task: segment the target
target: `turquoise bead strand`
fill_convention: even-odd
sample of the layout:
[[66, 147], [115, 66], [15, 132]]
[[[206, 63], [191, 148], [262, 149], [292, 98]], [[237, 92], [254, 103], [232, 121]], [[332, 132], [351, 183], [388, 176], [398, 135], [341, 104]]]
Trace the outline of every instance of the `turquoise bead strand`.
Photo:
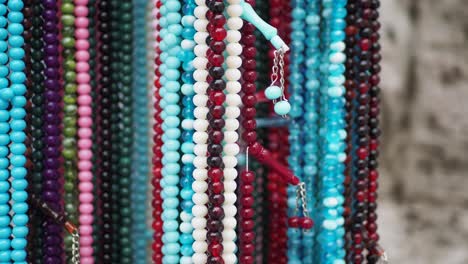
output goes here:
[[25, 118], [26, 114], [25, 108], [26, 102], [25, 94], [26, 90], [25, 84], [26, 78], [24, 71], [25, 67], [24, 58], [24, 51], [23, 47], [24, 43], [22, 22], [23, 18], [22, 9], [24, 5], [22, 0], [10, 0], [8, 3], [9, 14], [8, 15], [8, 28], [9, 36], [8, 43], [10, 47], [8, 53], [10, 60], [8, 65], [10, 72], [10, 85], [9, 90], [11, 95], [10, 98], [11, 107], [10, 112], [10, 126], [11, 130], [9, 135], [11, 142], [9, 146], [10, 160], [12, 194], [11, 198], [12, 210], [12, 220], [11, 259], [11, 263], [17, 263], [26, 264], [26, 248], [27, 242], [26, 238], [28, 231], [27, 225], [29, 220], [27, 215], [28, 207], [27, 201], [28, 195], [26, 191], [27, 186], [25, 165], [26, 161], [25, 153], [26, 149], [24, 142], [26, 138], [25, 130], [26, 126]]

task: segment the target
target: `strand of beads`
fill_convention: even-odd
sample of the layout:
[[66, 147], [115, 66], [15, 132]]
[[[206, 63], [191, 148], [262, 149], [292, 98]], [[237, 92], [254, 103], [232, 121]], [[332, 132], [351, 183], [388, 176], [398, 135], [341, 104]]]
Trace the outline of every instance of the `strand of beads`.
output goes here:
[[80, 257], [80, 262], [84, 264], [90, 264], [94, 263], [92, 246], [93, 242], [93, 214], [94, 208], [93, 204], [94, 197], [92, 192], [94, 187], [92, 180], [93, 179], [92, 166], [92, 111], [91, 104], [92, 100], [91, 95], [89, 55], [89, 32], [88, 28], [89, 22], [88, 17], [88, 0], [75, 0], [75, 8], [74, 12], [76, 16], [75, 23], [75, 47], [76, 51], [75, 56], [76, 61], [78, 102], [78, 149], [78, 160], [79, 200], [80, 204], [79, 209]]
[[322, 35], [323, 45], [322, 70], [320, 106], [321, 115], [320, 126], [321, 148], [320, 171], [321, 177], [319, 198], [321, 215], [320, 220], [322, 229], [318, 235], [318, 240], [321, 246], [320, 257], [322, 261], [333, 263], [344, 263], [345, 252], [344, 247], [344, 220], [342, 216], [344, 199], [343, 195], [344, 167], [343, 163], [346, 158], [344, 140], [346, 136], [345, 126], [344, 91], [343, 83], [345, 79], [343, 75], [344, 69], [343, 64], [346, 58], [343, 52], [345, 48], [344, 40], [345, 36], [344, 32], [346, 11], [345, 7], [346, 1], [339, 1], [333, 2], [324, 0], [322, 12], [324, 30]]
[[192, 234], [193, 229], [191, 222], [193, 217], [192, 210], [194, 204], [192, 200], [193, 194], [192, 185], [194, 180], [192, 176], [194, 169], [193, 161], [194, 157], [193, 148], [194, 148], [193, 137], [194, 132], [193, 127], [194, 117], [193, 112], [195, 107], [193, 103], [193, 96], [194, 92], [193, 87], [194, 80], [193, 75], [194, 68], [192, 62], [195, 56], [193, 50], [195, 45], [194, 38], [195, 31], [193, 27], [195, 19], [194, 14], [195, 4], [194, 0], [185, 0], [183, 8], [183, 16], [181, 21], [184, 28], [182, 34], [183, 39], [181, 45], [183, 50], [182, 57], [182, 80], [183, 84], [181, 90], [183, 97], [182, 101], [183, 105], [182, 118], [183, 116], [182, 127], [183, 128], [182, 139], [183, 143], [181, 149], [183, 154], [182, 159], [183, 166], [182, 170], [181, 187], [182, 187], [181, 194], [182, 201], [181, 206], [180, 218], [182, 222], [180, 226], [181, 235], [179, 241], [181, 245], [181, 263], [192, 263], [192, 256], [193, 252], [192, 245], [194, 241]]
[[[226, 49], [227, 53], [225, 79], [226, 77], [226, 107], [224, 116], [225, 122], [223, 154], [224, 169], [223, 170], [224, 178], [223, 182], [224, 188], [224, 200], [223, 204], [224, 218], [222, 222], [223, 227], [222, 232], [222, 244], [223, 252], [222, 256], [224, 263], [237, 263], [236, 250], [236, 217], [237, 209], [235, 205], [237, 198], [235, 191], [237, 187], [236, 181], [237, 177], [237, 172], [236, 167], [238, 163], [237, 156], [240, 150], [237, 142], [239, 138], [238, 132], [239, 124], [238, 118], [240, 114], [241, 99], [239, 94], [241, 90], [241, 82], [240, 84], [241, 72], [239, 69], [243, 63], [240, 57], [243, 50], [240, 43], [241, 39], [241, 35], [240, 31], [243, 25], [243, 21], [240, 17], [242, 10], [239, 0], [228, 0], [227, 13], [229, 17], [227, 20], [227, 29], [226, 38], [227, 42]], [[244, 230], [249, 231], [253, 229], [253, 220], [242, 222]], [[253, 197], [244, 199], [240, 202], [246, 206], [251, 208], [253, 205]], [[253, 252], [253, 245], [248, 246], [244, 246], [244, 252], [248, 251]], [[226, 19], [216, 14], [213, 19], [223, 21]], [[213, 55], [212, 59], [217, 61], [217, 55]], [[214, 84], [212, 90], [217, 90]], [[252, 119], [255, 115], [255, 110], [252, 117]], [[222, 54], [220, 54], [222, 62]], [[215, 115], [213, 111], [211, 115]]]
[[[61, 122], [60, 114], [61, 110], [61, 95], [62, 89], [59, 80], [59, 50], [58, 29], [57, 0], [41, 0], [44, 8], [42, 15], [45, 22], [44, 26], [45, 32], [43, 36], [45, 57], [44, 59], [45, 65], [45, 105], [44, 134], [46, 146], [44, 150], [43, 193], [44, 202], [48, 203], [53, 210], [61, 213], [63, 209], [60, 203], [62, 185], [59, 180], [61, 176], [60, 173], [61, 166], [60, 151], [62, 145], [60, 124]], [[44, 227], [45, 241], [43, 247], [43, 260], [45, 264], [61, 262], [62, 250], [62, 227], [54, 222], [52, 219], [46, 219]]]
[[98, 48], [97, 65], [97, 99], [100, 103], [97, 106], [97, 137], [98, 147], [96, 162], [102, 165], [98, 167], [97, 174], [99, 181], [100, 202], [99, 206], [100, 216], [100, 223], [101, 229], [99, 233], [99, 239], [100, 243], [98, 263], [112, 263], [111, 257], [112, 251], [112, 243], [114, 235], [112, 223], [112, 210], [111, 206], [112, 202], [111, 177], [112, 152], [111, 137], [111, 83], [110, 52], [110, 24], [107, 18], [110, 14], [109, 9], [110, 8], [108, 0], [97, 1], [97, 12], [98, 16], [97, 23]]
[[133, 129], [132, 124], [132, 102], [133, 98], [132, 93], [132, 41], [132, 14], [133, 6], [131, 1], [120, 0], [118, 4], [119, 10], [119, 38], [120, 46], [118, 47], [120, 52], [119, 78], [118, 97], [119, 119], [120, 123], [118, 137], [120, 138], [119, 143], [120, 157], [118, 161], [119, 180], [118, 178], [119, 206], [118, 212], [119, 218], [119, 234], [118, 249], [120, 258], [119, 263], [127, 264], [132, 262], [131, 234], [132, 212], [130, 202], [131, 168], [132, 144]]
[[24, 143], [26, 138], [25, 130], [26, 126], [25, 118], [26, 114], [25, 108], [26, 102], [25, 94], [26, 90], [25, 82], [27, 77], [23, 71], [25, 67], [24, 56], [25, 52], [22, 47], [24, 43], [22, 22], [23, 18], [22, 9], [24, 5], [22, 0], [10, 0], [8, 3], [9, 14], [8, 15], [8, 28], [9, 36], [8, 43], [10, 48], [8, 54], [10, 60], [8, 65], [10, 73], [10, 85], [9, 89], [12, 93], [10, 96], [3, 94], [3, 97], [10, 97], [11, 106], [10, 111], [10, 129], [9, 137], [11, 141], [9, 148], [10, 155], [9, 158], [10, 162], [12, 195], [11, 199], [12, 207], [12, 235], [11, 245], [12, 249], [11, 254], [11, 259], [12, 263], [24, 263], [26, 260], [26, 250], [27, 242], [26, 238], [28, 231], [28, 218], [27, 213], [28, 207], [27, 203], [28, 193], [26, 192], [27, 182], [25, 178], [27, 173], [25, 166], [26, 162], [25, 152], [26, 148]]
[[[305, 69], [304, 118], [304, 144], [305, 154], [303, 160], [304, 183], [306, 184], [306, 199], [308, 206], [308, 210], [311, 214], [312, 220], [316, 220], [315, 212], [318, 171], [318, 122], [319, 110], [318, 102], [320, 94], [319, 89], [320, 85], [319, 80], [320, 50], [319, 52], [320, 38], [320, 29], [319, 25], [320, 21], [319, 9], [320, 7], [318, 1], [306, 1], [305, 34], [306, 34], [304, 42], [306, 47], [305, 54]], [[316, 225], [313, 229], [303, 233], [302, 243], [304, 246], [302, 250], [302, 258], [304, 263], [313, 263], [316, 258], [316, 236], [319, 227]]]
[[[160, 70], [161, 62], [161, 47], [157, 46], [155, 49], [155, 69], [154, 92], [154, 119], [153, 132], [154, 130], [153, 140], [152, 177], [152, 184], [153, 188], [152, 193], [152, 205], [153, 209], [152, 214], [153, 220], [152, 224], [153, 232], [153, 239], [152, 248], [153, 252], [152, 257], [153, 262], [158, 264], [162, 263], [163, 257], [162, 249], [163, 245], [162, 238], [164, 233], [163, 228], [162, 211], [162, 206], [163, 202], [161, 193], [162, 189], [161, 181], [162, 179], [162, 148], [163, 144], [162, 137], [163, 132], [162, 125], [163, 121], [161, 116], [162, 108], [159, 106], [162, 101], [161, 92], [161, 74]], [[161, 1], [155, 0], [154, 4], [155, 17], [158, 22], [160, 21], [161, 15], [159, 11], [162, 5]], [[159, 23], [155, 23], [154, 38], [159, 45], [162, 40], [160, 36], [161, 27]]]
[[209, 45], [207, 53], [208, 63], [208, 80], [209, 84], [208, 95], [208, 105], [209, 111], [208, 116], [208, 156], [207, 160], [208, 168], [208, 206], [207, 233], [206, 238], [208, 242], [208, 263], [223, 263], [222, 255], [223, 251], [222, 241], [223, 219], [225, 215], [223, 206], [224, 198], [223, 191], [225, 191], [223, 182], [224, 172], [222, 169], [224, 165], [222, 154], [223, 149], [222, 144], [224, 136], [223, 131], [225, 124], [223, 117], [225, 110], [224, 104], [226, 98], [224, 91], [226, 87], [226, 83], [223, 79], [225, 72], [222, 66], [223, 58], [223, 53], [226, 47], [224, 40], [227, 34], [224, 27], [226, 20], [223, 13], [225, 9], [224, 2], [216, 0], [208, 0], [207, 5], [209, 9], [207, 16], [209, 22], [207, 27], [209, 36], [206, 40]]
[[[148, 156], [147, 148], [148, 144], [147, 136], [148, 122], [148, 105], [146, 85], [146, 50], [142, 48], [135, 48], [133, 51], [133, 79], [132, 87], [133, 93], [133, 125], [134, 129], [133, 134], [133, 144], [131, 186], [131, 196], [132, 220], [131, 228], [132, 238], [132, 248], [133, 254], [131, 263], [142, 264], [146, 263], [146, 218], [145, 214], [146, 210], [146, 194], [147, 190], [146, 186], [148, 170], [148, 164], [147, 160]], [[133, 47], [146, 47], [145, 26], [145, 12], [146, 8], [144, 0], [133, 0]]]
[[[243, 44], [242, 57], [241, 63], [243, 72], [242, 77], [242, 90], [243, 94], [242, 99], [243, 106], [242, 111], [242, 129], [243, 127], [242, 138], [249, 149], [257, 140], [257, 134], [255, 130], [256, 126], [255, 116], [256, 112], [255, 106], [257, 101], [255, 95], [256, 91], [256, 87], [255, 83], [257, 75], [256, 70], [256, 59], [257, 51], [255, 47], [256, 36], [254, 35], [255, 27], [250, 23], [245, 22], [242, 28], [242, 34], [241, 43]], [[240, 173], [239, 188], [239, 242], [239, 257], [240, 263], [255, 263], [254, 254], [254, 243], [256, 236], [254, 232], [254, 224], [253, 219], [255, 212], [253, 206], [254, 200], [253, 196], [256, 173], [248, 168]], [[247, 1], [254, 7], [256, 1]], [[247, 155], [246, 159], [250, 159]]]
[[195, 157], [193, 162], [195, 169], [193, 173], [194, 181], [192, 188], [195, 193], [192, 198], [194, 205], [192, 209], [192, 213], [194, 217], [192, 220], [194, 242], [192, 246], [194, 253], [192, 258], [193, 264], [202, 264], [207, 263], [207, 257], [206, 253], [208, 246], [206, 239], [207, 232], [206, 230], [207, 222], [206, 218], [208, 211], [207, 207], [208, 197], [206, 193], [208, 189], [207, 178], [208, 178], [207, 163], [207, 144], [208, 136], [207, 129], [208, 125], [207, 116], [208, 112], [207, 101], [207, 91], [208, 87], [207, 78], [208, 74], [207, 67], [208, 61], [206, 57], [207, 55], [208, 46], [206, 41], [209, 36], [207, 30], [208, 21], [207, 16], [208, 8], [203, 0], [195, 0], [197, 5], [194, 11], [196, 19], [194, 23], [194, 27], [196, 31], [194, 38], [196, 45], [194, 49], [195, 58], [193, 64], [195, 70], [193, 76], [195, 81], [194, 86], [194, 90], [195, 94], [193, 100], [195, 106], [194, 113], [195, 120], [194, 125], [195, 132], [193, 136]]
[[182, 28], [180, 24], [181, 16], [179, 12], [181, 8], [180, 2], [176, 0], [169, 0], [164, 2], [160, 10], [162, 15], [160, 22], [162, 28], [160, 32], [162, 39], [160, 46], [162, 52], [161, 57], [161, 70], [162, 76], [160, 80], [162, 87], [160, 91], [162, 99], [159, 103], [162, 110], [161, 115], [164, 121], [162, 126], [163, 132], [164, 130], [162, 139], [164, 143], [162, 147], [163, 155], [163, 166], [162, 170], [163, 176], [162, 185], [163, 210], [162, 217], [164, 221], [163, 229], [164, 231], [163, 239], [164, 245], [162, 250], [164, 254], [163, 263], [179, 263], [180, 257], [180, 249], [177, 217], [179, 216], [178, 211], [179, 202], [178, 198], [179, 192], [179, 181], [180, 163], [179, 165], [180, 156], [179, 152], [180, 146], [179, 139], [181, 135], [179, 114], [181, 110], [179, 104], [180, 98], [179, 94], [181, 86], [179, 82], [180, 76], [178, 69], [182, 64], [178, 56], [181, 51], [180, 47]]
[[[305, 4], [303, 0], [296, 0], [292, 2], [292, 16], [293, 20], [291, 24], [292, 31], [291, 36], [290, 70], [289, 81], [290, 85], [288, 89], [290, 93], [290, 98], [291, 110], [289, 114], [291, 118], [289, 126], [289, 155], [288, 162], [290, 167], [296, 176], [303, 181], [304, 180], [303, 159], [305, 151], [303, 147], [306, 141], [302, 139], [308, 131], [301, 132], [301, 128], [304, 124], [304, 120], [303, 116], [304, 112], [303, 105], [305, 101], [303, 97], [304, 91], [304, 76], [301, 71], [304, 66], [304, 51], [305, 47], [304, 43], [305, 35], [304, 31], [305, 25]], [[289, 216], [288, 241], [288, 263], [302, 263], [302, 248], [305, 244], [301, 245], [302, 237], [302, 233], [300, 229], [300, 217], [296, 215], [300, 213], [296, 199], [296, 187], [292, 186], [288, 186], [288, 212]]]
[[365, 35], [371, 32], [366, 28], [368, 20], [362, 17], [365, 6], [361, 1], [349, 1], [354, 3], [355, 13], [355, 21], [351, 21], [355, 26], [354, 34], [348, 37], [351, 45], [353, 45], [353, 52], [351, 52], [349, 60], [353, 60], [347, 63], [351, 65], [349, 76], [352, 80], [356, 96], [354, 103], [353, 132], [353, 142], [356, 146], [352, 149], [353, 157], [353, 183], [354, 191], [353, 196], [354, 200], [351, 224], [351, 233], [353, 240], [351, 251], [347, 258], [353, 263], [361, 263], [365, 260], [363, 252], [365, 236], [364, 232], [366, 217], [365, 213], [367, 204], [366, 203], [367, 181], [368, 175], [369, 129], [368, 125], [369, 117], [369, 94], [368, 96], [369, 87], [368, 83], [369, 77], [367, 72], [369, 64], [369, 52], [361, 48], [361, 43], [368, 42]]
[[[0, 162], [1, 166], [0, 175], [0, 184], [4, 190], [0, 195], [0, 219], [3, 219], [0, 223], [0, 228], [10, 234], [11, 230], [10, 224], [11, 218], [9, 214], [10, 208], [9, 202], [10, 198], [8, 191], [10, 188], [10, 184], [9, 179], [10, 173], [8, 169], [10, 162], [8, 158], [9, 154], [8, 146], [10, 142], [9, 132], [11, 128], [9, 123], [10, 113], [8, 110], [9, 106], [9, 98], [4, 98], [4, 96], [0, 96], [0, 126], [1, 130], [0, 141]], [[7, 40], [8, 36], [7, 25], [7, 17], [6, 19], [7, 8], [5, 4], [6, 1], [0, 1], [0, 67], [2, 70], [2, 76], [0, 79], [0, 92], [5, 93], [8, 89], [8, 81], [7, 77], [9, 73], [8, 62], [8, 45]], [[11, 262], [11, 242], [9, 236], [0, 240], [4, 246], [0, 250], [1, 261], [7, 263]]]
[[378, 163], [377, 159], [379, 154], [379, 138], [380, 134], [379, 123], [379, 106], [380, 100], [379, 96], [380, 92], [379, 82], [380, 64], [381, 57], [380, 53], [379, 34], [380, 24], [378, 20], [379, 16], [378, 9], [380, 6], [380, 0], [372, 0], [370, 4], [369, 8], [364, 10], [363, 15], [369, 18], [369, 26], [371, 30], [367, 41], [361, 40], [361, 47], [365, 50], [369, 47], [370, 55], [370, 60], [369, 71], [370, 75], [369, 86], [370, 103], [369, 116], [370, 149], [368, 169], [369, 167], [368, 188], [368, 206], [366, 231], [368, 240], [367, 245], [368, 252], [367, 260], [369, 264], [374, 264], [378, 263], [381, 253], [378, 246], [379, 236], [377, 232], [377, 216], [376, 212], [377, 206], [376, 202], [378, 185], [377, 181], [378, 177]]
[[[44, 114], [43, 104], [44, 102], [43, 51], [42, 53], [43, 43], [42, 39], [43, 35], [42, 28], [43, 23], [41, 15], [42, 11], [42, 6], [39, 0], [28, 1], [29, 5], [24, 7], [25, 19], [27, 18], [26, 12], [31, 12], [29, 20], [32, 25], [30, 29], [31, 38], [30, 41], [30, 64], [30, 83], [31, 91], [30, 100], [31, 104], [30, 129], [31, 136], [30, 140], [31, 152], [31, 158], [32, 168], [31, 166], [29, 189], [34, 195], [40, 195], [42, 191], [43, 152], [44, 144], [44, 132], [42, 128], [43, 124]], [[41, 261], [43, 240], [42, 223], [43, 216], [40, 212], [36, 212], [33, 208], [28, 208], [31, 212], [30, 216], [31, 230], [28, 235], [29, 243], [28, 261], [31, 263], [37, 263]]]
[[[62, 77], [64, 88], [64, 100], [62, 125], [63, 129], [63, 146], [62, 155], [64, 162], [64, 192], [63, 196], [65, 205], [64, 208], [66, 213], [74, 224], [77, 224], [78, 213], [77, 209], [78, 205], [77, 188], [77, 148], [76, 144], [77, 124], [77, 93], [76, 77], [75, 44], [73, 33], [75, 28], [74, 23], [75, 18], [73, 14], [74, 10], [73, 0], [66, 0], [61, 2], [61, 22], [60, 36], [63, 49], [61, 58], [63, 62], [63, 70]], [[65, 246], [66, 260], [71, 262], [72, 256], [72, 239], [71, 234], [65, 232]]]

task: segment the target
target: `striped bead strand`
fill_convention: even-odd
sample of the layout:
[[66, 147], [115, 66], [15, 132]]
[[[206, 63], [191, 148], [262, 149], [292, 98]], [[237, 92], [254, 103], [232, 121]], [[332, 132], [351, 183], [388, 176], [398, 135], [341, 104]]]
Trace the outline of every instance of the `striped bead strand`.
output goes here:
[[178, 93], [180, 92], [180, 74], [178, 68], [182, 65], [178, 55], [181, 51], [180, 47], [182, 28], [180, 24], [181, 16], [179, 12], [181, 8], [180, 2], [175, 0], [166, 0], [163, 4], [160, 10], [162, 16], [160, 21], [162, 28], [160, 32], [162, 39], [160, 46], [162, 52], [161, 57], [162, 64], [160, 65], [162, 76], [160, 80], [162, 85], [160, 92], [162, 99], [160, 102], [160, 106], [163, 110], [161, 114], [163, 121], [162, 129], [164, 131], [162, 139], [164, 143], [162, 147], [163, 155], [163, 167], [162, 169], [163, 177], [161, 185], [162, 186], [163, 210], [162, 217], [164, 221], [163, 229], [164, 231], [163, 239], [164, 245], [162, 250], [164, 254], [163, 263], [179, 263], [180, 259], [179, 228], [177, 220], [179, 215], [178, 211], [179, 203], [178, 195], [180, 191], [179, 189], [180, 155], [180, 144], [179, 140], [181, 135], [180, 125], [181, 121], [179, 115], [181, 110], [179, 105], [180, 97]]
[[207, 230], [206, 231], [207, 222], [206, 218], [208, 211], [207, 205], [208, 201], [208, 196], [206, 192], [208, 188], [207, 180], [208, 176], [207, 163], [207, 148], [208, 136], [207, 129], [208, 125], [207, 116], [208, 112], [207, 101], [208, 99], [207, 94], [208, 84], [207, 80], [208, 72], [207, 67], [208, 61], [206, 57], [208, 48], [206, 41], [208, 34], [207, 29], [208, 21], [206, 16], [208, 9], [204, 0], [195, 0], [197, 6], [194, 11], [196, 19], [194, 23], [194, 27], [196, 31], [194, 38], [196, 45], [194, 49], [195, 58], [193, 64], [195, 70], [193, 76], [195, 81], [194, 86], [194, 90], [195, 94], [193, 100], [195, 106], [194, 113], [195, 120], [194, 123], [194, 131], [193, 139], [195, 144], [194, 149], [195, 158], [193, 162], [195, 169], [193, 173], [194, 181], [192, 188], [195, 192], [192, 198], [194, 205], [192, 209], [192, 213], [194, 217], [192, 220], [194, 242], [192, 246], [194, 253], [192, 259], [194, 264], [203, 264], [207, 263], [207, 251], [208, 245], [206, 240]]
[[[239, 136], [238, 134], [241, 99], [239, 94], [241, 91], [241, 82], [240, 84], [241, 73], [240, 69], [242, 61], [240, 56], [242, 53], [241, 36], [240, 31], [243, 25], [243, 21], [240, 17], [242, 10], [239, 0], [228, 0], [226, 9], [228, 16], [227, 23], [226, 46], [227, 56], [225, 64], [226, 68], [225, 76], [226, 80], [226, 100], [224, 140], [223, 150], [224, 154], [223, 159], [224, 167], [223, 171], [224, 175], [224, 201], [223, 205], [224, 217], [222, 221], [224, 228], [222, 232], [223, 257], [224, 263], [237, 263], [236, 250], [236, 217], [237, 209], [235, 204], [237, 199], [236, 192], [237, 185], [236, 180], [238, 175], [236, 168], [238, 163], [237, 156], [240, 150], [238, 144]], [[251, 249], [253, 252], [253, 245]]]
[[78, 107], [78, 159], [79, 199], [80, 204], [79, 209], [80, 257], [80, 262], [84, 264], [94, 264], [92, 243], [93, 245], [93, 228], [94, 216], [93, 218], [94, 208], [93, 203], [94, 197], [92, 192], [94, 188], [93, 182], [92, 163], [93, 154], [92, 153], [92, 110], [91, 105], [92, 101], [91, 94], [90, 76], [89, 53], [89, 32], [88, 27], [89, 23], [88, 16], [88, 0], [75, 0], [75, 8], [74, 12], [75, 16], [75, 42], [76, 75], [78, 98], [77, 97]]
[[[45, 117], [44, 121], [45, 141], [46, 147], [44, 150], [43, 192], [43, 200], [55, 211], [62, 213], [63, 209], [60, 202], [61, 198], [61, 190], [63, 187], [60, 182], [61, 172], [60, 150], [62, 145], [60, 123], [61, 125], [60, 111], [61, 113], [61, 98], [62, 88], [59, 82], [59, 53], [57, 0], [41, 0], [44, 8], [42, 15], [45, 22], [44, 27], [45, 31], [43, 36], [45, 56], [44, 60], [46, 76], [45, 83]], [[62, 234], [62, 227], [51, 219], [46, 219], [44, 227], [45, 241], [43, 247], [44, 252], [43, 259], [44, 263], [49, 264], [61, 262], [63, 252], [62, 245], [63, 241]]]
[[[148, 116], [148, 100], [146, 86], [147, 82], [146, 77], [146, 50], [142, 48], [135, 48], [133, 51], [133, 76], [132, 80], [133, 100], [133, 147], [132, 162], [131, 185], [131, 198], [132, 218], [131, 231], [132, 235], [131, 239], [133, 255], [132, 256], [132, 263], [138, 264], [142, 264], [146, 263], [147, 256], [146, 251], [146, 210], [147, 176], [149, 171], [148, 164]], [[133, 47], [142, 47], [146, 46], [145, 25], [145, 14], [146, 8], [144, 0], [133, 0]]]
[[25, 131], [26, 125], [25, 119], [26, 113], [25, 109], [26, 101], [25, 95], [26, 91], [25, 81], [26, 80], [24, 56], [25, 52], [23, 48], [24, 41], [22, 24], [23, 20], [22, 10], [24, 6], [23, 1], [19, 0], [10, 0], [8, 3], [9, 14], [8, 15], [9, 49], [8, 53], [9, 57], [10, 85], [9, 89], [12, 93], [10, 98], [11, 102], [10, 115], [10, 131], [9, 135], [10, 139], [9, 150], [10, 154], [9, 159], [10, 160], [12, 197], [11, 195], [12, 210], [11, 214], [13, 229], [12, 227], [11, 252], [11, 263], [26, 263], [26, 250], [27, 242], [26, 238], [28, 231], [28, 214], [27, 216], [28, 206], [27, 202], [28, 194], [26, 191], [27, 185], [27, 180], [25, 179], [27, 172], [25, 167], [26, 161], [25, 153], [26, 149], [25, 143], [26, 137]]
[[195, 56], [193, 50], [195, 45], [194, 38], [195, 31], [193, 25], [196, 18], [194, 16], [195, 2], [191, 0], [184, 1], [182, 23], [183, 29], [181, 46], [183, 51], [182, 60], [182, 83], [181, 91], [183, 95], [182, 101], [183, 105], [182, 115], [183, 119], [181, 124], [183, 129], [182, 136], [182, 142], [181, 150], [183, 154], [182, 159], [183, 166], [182, 169], [181, 188], [182, 186], [181, 195], [182, 200], [181, 207], [180, 218], [182, 222], [180, 226], [181, 235], [179, 241], [181, 244], [181, 258], [180, 263], [187, 264], [192, 262], [192, 258], [193, 252], [192, 245], [194, 241], [192, 233], [193, 229], [191, 222], [193, 218], [192, 209], [194, 204], [192, 200], [193, 194], [192, 185], [194, 180], [192, 175], [195, 168], [193, 164], [194, 154], [193, 129], [194, 117], [193, 113], [195, 106], [193, 103], [193, 97], [194, 93], [193, 86], [194, 82], [193, 75], [194, 68], [192, 63]]

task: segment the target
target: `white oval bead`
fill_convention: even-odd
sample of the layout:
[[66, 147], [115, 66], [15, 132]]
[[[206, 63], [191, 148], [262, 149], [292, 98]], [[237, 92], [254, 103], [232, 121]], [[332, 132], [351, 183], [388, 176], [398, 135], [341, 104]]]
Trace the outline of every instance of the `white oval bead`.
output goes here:
[[226, 84], [226, 89], [228, 93], [232, 93], [235, 94], [240, 92], [242, 87], [241, 88], [241, 84], [237, 81], [228, 81]]
[[240, 70], [236, 69], [227, 69], [225, 73], [225, 76], [228, 81], [237, 81], [241, 78], [241, 74]]
[[206, 192], [206, 191], [208, 188], [208, 184], [205, 182], [198, 181], [194, 181], [192, 184], [192, 189], [196, 192]]
[[226, 47], [226, 51], [231, 55], [240, 55], [242, 52], [242, 48], [241, 44], [237, 43], [228, 43]]
[[225, 264], [234, 264], [238, 262], [236, 255], [231, 253], [223, 253], [222, 257], [224, 261]]
[[205, 207], [206, 201], [202, 202], [204, 203], [195, 203], [195, 204], [192, 208], [192, 213], [195, 217], [199, 217], [201, 218], [206, 216], [208, 212], [208, 210], [206, 206]]
[[238, 174], [237, 175], [237, 170], [234, 168], [226, 168], [223, 170], [224, 174], [224, 180], [227, 181], [231, 181], [236, 179]]
[[226, 144], [223, 149], [226, 154], [227, 155], [231, 156], [235, 156], [239, 153], [240, 149], [238, 145], [237, 144], [229, 143], [231, 144]]
[[231, 253], [235, 251], [236, 249], [236, 244], [234, 242], [230, 241], [224, 241], [224, 239], [222, 244], [223, 246], [223, 253]]
[[194, 10], [194, 13], [195, 17], [202, 19], [204, 19], [206, 18], [206, 14], [208, 10], [209, 10], [207, 6], [202, 5], [198, 5]]
[[224, 193], [225, 199], [224, 204], [226, 205], [230, 204], [234, 204], [236, 202], [237, 198], [236, 194], [234, 193], [233, 193], [227, 192], [229, 193]]
[[205, 229], [195, 229], [192, 234], [192, 235], [194, 239], [194, 240], [198, 240], [205, 241], [207, 232]]
[[196, 107], [194, 110], [194, 114], [195, 118], [200, 119], [206, 119], [207, 114], [209, 111], [210, 110], [206, 107]]
[[196, 264], [206, 264], [208, 258], [206, 254], [204, 253], [205, 251], [200, 252], [202, 253], [195, 253], [192, 257], [193, 263]]
[[226, 63], [227, 67], [232, 68], [239, 68], [242, 64], [242, 59], [238, 56], [228, 56], [226, 59]]
[[206, 142], [208, 138], [208, 134], [205, 132], [198, 132], [198, 131], [194, 133], [193, 138], [194, 142], [197, 143], [202, 143], [202, 144]]
[[233, 229], [235, 229], [237, 225], [237, 222], [235, 218], [231, 217], [226, 218], [226, 216], [222, 221], [223, 224], [226, 230], [226, 228]]
[[225, 133], [224, 134], [226, 143], [233, 143], [238, 141], [239, 137], [238, 133], [235, 131], [225, 131]]
[[240, 108], [237, 106], [229, 106], [227, 107], [226, 108], [226, 112], [225, 114], [226, 118], [233, 119], [235, 119], [239, 117], [240, 115]]
[[192, 248], [193, 248], [195, 252], [205, 252], [207, 249], [207, 244], [206, 242], [196, 241], [195, 241], [192, 246]]
[[231, 17], [240, 17], [243, 11], [243, 7], [242, 9], [241, 5], [230, 5], [226, 8], [227, 14]]
[[229, 181], [225, 181], [224, 183], [225, 191], [228, 192], [234, 192], [236, 189], [237, 185], [235, 181], [233, 180]]
[[227, 32], [226, 41], [230, 43], [236, 42], [240, 42], [241, 38], [241, 33], [237, 30], [228, 30]]
[[227, 241], [234, 241], [236, 237], [236, 234], [234, 230], [228, 229], [230, 230], [224, 230], [222, 233], [223, 238]]
[[227, 20], [227, 24], [228, 28], [234, 30], [238, 30], [242, 28], [243, 24], [243, 20], [239, 17], [238, 16], [236, 17], [232, 16]]
[[234, 119], [234, 120], [231, 121], [233, 122], [226, 123], [225, 126], [226, 130], [233, 131], [238, 129], [239, 128], [239, 124], [238, 120]]

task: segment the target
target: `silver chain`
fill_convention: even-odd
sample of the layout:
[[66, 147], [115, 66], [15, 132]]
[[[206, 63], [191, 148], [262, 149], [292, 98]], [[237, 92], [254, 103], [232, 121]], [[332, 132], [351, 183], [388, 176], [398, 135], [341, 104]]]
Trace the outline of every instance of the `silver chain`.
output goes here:
[[285, 85], [284, 68], [284, 55], [285, 53], [283, 49], [279, 49], [274, 51], [274, 56], [272, 69], [271, 80], [271, 85], [275, 85], [279, 80], [279, 85], [281, 89], [282, 93], [282, 100], [286, 100], [286, 98], [284, 94]]
[[73, 231], [75, 232], [71, 233], [72, 239], [72, 263], [75, 264], [79, 264], [80, 262], [80, 252], [79, 254], [80, 249], [79, 240], [79, 236], [78, 231]]

